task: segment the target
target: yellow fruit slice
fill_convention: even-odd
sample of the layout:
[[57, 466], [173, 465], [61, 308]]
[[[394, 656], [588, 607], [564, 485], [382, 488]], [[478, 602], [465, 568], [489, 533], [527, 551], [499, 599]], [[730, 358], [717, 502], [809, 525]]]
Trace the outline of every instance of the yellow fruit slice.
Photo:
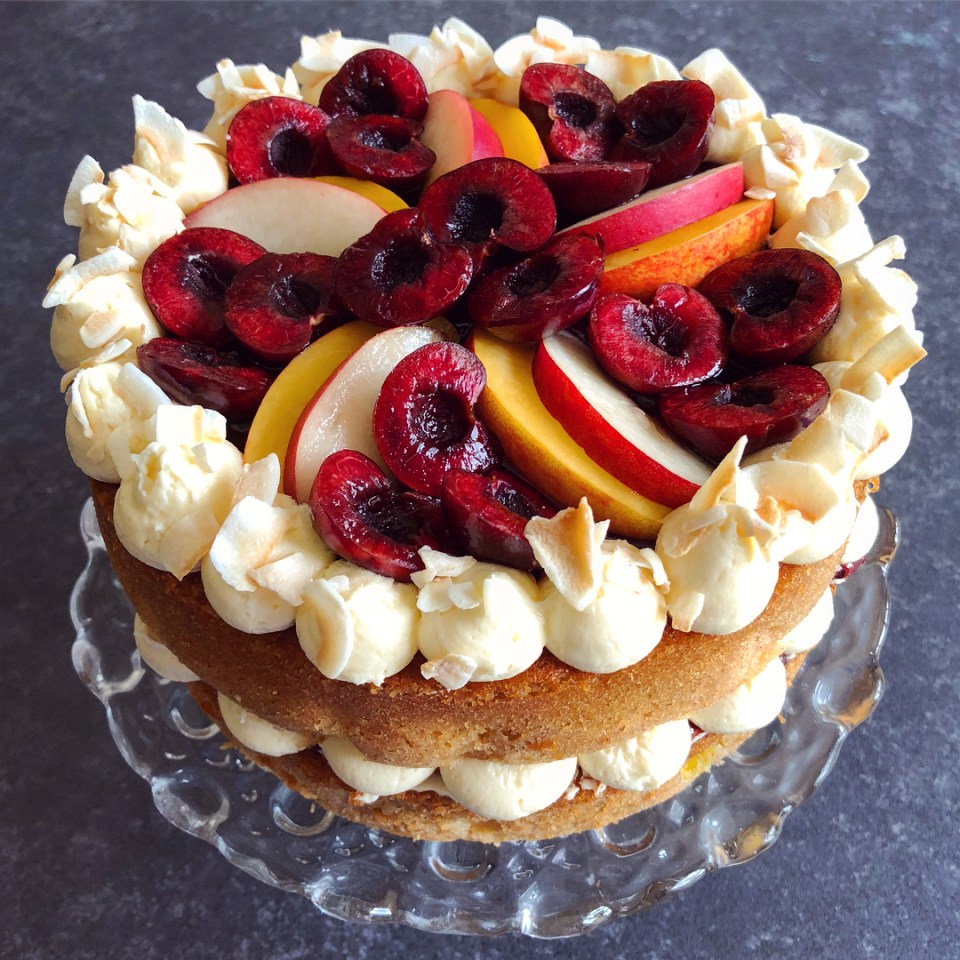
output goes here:
[[621, 536], [640, 539], [653, 539], [670, 508], [639, 495], [604, 470], [590, 458], [546, 409], [539, 397], [532, 378], [532, 367], [535, 345], [509, 343], [475, 327], [468, 344], [485, 366], [488, 381], [478, 403], [480, 416], [501, 442], [507, 459], [521, 475], [555, 501], [563, 506], [576, 506], [582, 496], [586, 496], [597, 519], [611, 519], [611, 531]]
[[350, 190], [372, 201], [388, 213], [407, 208], [407, 204], [396, 194], [383, 186], [356, 178], [344, 176], [326, 175], [314, 179]]
[[267, 392], [250, 427], [244, 451], [244, 460], [249, 463], [260, 459], [272, 452], [277, 454], [282, 467], [291, 436], [302, 412], [319, 388], [340, 365], [344, 361], [363, 344], [383, 328], [360, 321], [351, 321], [321, 337], [290, 362], [278, 376]]
[[485, 118], [500, 139], [506, 157], [517, 160], [534, 169], [548, 164], [549, 160], [534, 126], [524, 113], [519, 109], [488, 98], [470, 100], [470, 105]]
[[774, 209], [773, 200], [745, 199], [714, 214], [641, 244], [606, 256], [600, 288], [602, 293], [618, 292], [641, 299], [649, 298], [660, 284], [670, 282], [695, 287], [714, 269], [724, 263], [759, 249], [768, 237]]

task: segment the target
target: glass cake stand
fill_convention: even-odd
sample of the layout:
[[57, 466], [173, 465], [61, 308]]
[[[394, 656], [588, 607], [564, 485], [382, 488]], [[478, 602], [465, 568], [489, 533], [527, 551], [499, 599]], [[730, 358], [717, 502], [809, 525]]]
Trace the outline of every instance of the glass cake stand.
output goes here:
[[870, 715], [881, 694], [884, 680], [877, 660], [889, 619], [885, 569], [896, 548], [899, 530], [893, 513], [880, 509], [880, 536], [865, 564], [839, 586], [832, 630], [811, 653], [791, 688], [780, 721], [755, 734], [733, 756], [708, 771], [673, 799], [604, 829], [546, 841], [489, 845], [473, 842], [416, 842], [348, 822], [318, 808], [230, 749], [181, 684], [164, 681], [142, 665], [132, 637], [133, 609], [115, 578], [100, 536], [92, 502], [87, 500], [79, 524], [90, 557], [72, 592], [71, 612], [77, 635], [71, 652], [77, 674], [104, 705], [113, 738], [127, 764], [150, 784], [157, 810], [175, 826], [216, 846], [230, 862], [270, 885], [306, 896], [322, 913], [342, 919], [402, 923], [421, 930], [478, 934], [518, 932], [536, 937], [572, 936], [648, 907], [688, 887], [712, 871], [749, 860], [776, 842], [786, 816], [830, 773], [847, 734]]

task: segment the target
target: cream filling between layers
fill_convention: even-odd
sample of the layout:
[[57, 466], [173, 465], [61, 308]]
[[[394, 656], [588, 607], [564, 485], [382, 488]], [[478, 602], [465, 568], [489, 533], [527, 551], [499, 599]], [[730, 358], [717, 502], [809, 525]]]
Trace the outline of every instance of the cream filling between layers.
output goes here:
[[139, 614], [135, 614], [133, 632], [136, 645], [143, 662], [161, 677], [169, 681], [186, 683], [199, 680], [198, 676], [181, 662], [169, 648], [153, 638]]
[[834, 598], [833, 591], [829, 586], [816, 604], [803, 620], [783, 637], [782, 644], [783, 653], [792, 656], [809, 650], [816, 646], [826, 633], [833, 619], [834, 611]]
[[784, 665], [778, 657], [768, 663], [759, 674], [737, 687], [733, 692], [691, 715], [691, 720], [706, 733], [731, 734], [747, 732], [759, 729], [776, 719], [782, 707], [787, 691], [787, 683]]

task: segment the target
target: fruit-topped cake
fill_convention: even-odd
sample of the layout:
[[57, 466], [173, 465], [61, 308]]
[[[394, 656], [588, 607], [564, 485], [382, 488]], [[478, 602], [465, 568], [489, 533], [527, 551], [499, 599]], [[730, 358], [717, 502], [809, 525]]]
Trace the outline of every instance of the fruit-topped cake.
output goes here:
[[183, 683], [235, 746], [302, 794], [349, 819], [414, 838], [499, 840], [549, 837], [608, 824], [670, 796], [777, 716], [804, 655], [827, 632], [840, 579], [868, 551], [877, 529], [871, 492], [909, 444], [911, 418], [901, 385], [923, 352], [913, 321], [916, 287], [893, 263], [906, 253], [899, 236], [874, 243], [862, 214], [864, 148], [823, 128], [766, 109], [760, 97], [723, 53], [710, 49], [683, 67], [632, 46], [608, 50], [544, 17], [533, 30], [496, 48], [454, 18], [427, 36], [393, 35], [385, 45], [328, 34], [303, 38], [300, 59], [283, 74], [223, 59], [198, 88], [214, 107], [203, 133], [191, 131], [157, 104], [136, 96], [133, 162], [106, 175], [91, 156], [82, 159], [66, 194], [65, 220], [80, 229], [79, 253], [60, 262], [44, 304], [53, 308], [52, 350], [65, 372], [68, 447], [90, 483], [105, 545], [136, 612], [134, 636], [141, 659], [165, 678]]

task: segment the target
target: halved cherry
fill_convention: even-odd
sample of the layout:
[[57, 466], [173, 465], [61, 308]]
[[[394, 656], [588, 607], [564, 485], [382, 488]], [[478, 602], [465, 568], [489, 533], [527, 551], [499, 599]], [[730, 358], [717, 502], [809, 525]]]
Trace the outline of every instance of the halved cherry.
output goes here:
[[559, 217], [567, 223], [572, 223], [624, 204], [642, 193], [649, 179], [651, 164], [643, 161], [595, 161], [572, 163], [554, 163], [537, 169], [536, 173], [546, 183], [555, 201]]
[[241, 184], [283, 176], [302, 177], [315, 177], [332, 171], [332, 162], [327, 142], [326, 129], [331, 119], [319, 107], [287, 97], [269, 97], [249, 102], [240, 109], [230, 124], [227, 135], [226, 156], [229, 169]]
[[711, 87], [699, 80], [666, 80], [647, 83], [617, 105], [616, 115], [627, 132], [612, 155], [617, 159], [650, 162], [652, 166], [649, 182], [650, 187], [660, 186], [690, 175], [700, 166], [706, 155], [712, 130], [715, 97]]
[[371, 49], [359, 53], [348, 59], [339, 70], [324, 86], [319, 99], [319, 106], [331, 116], [362, 116], [370, 114], [391, 115], [421, 121], [427, 111], [427, 92], [423, 79], [414, 65], [405, 57], [386, 49]]
[[586, 315], [596, 299], [604, 265], [603, 247], [599, 239], [590, 234], [558, 235], [539, 251], [519, 263], [489, 273], [479, 281], [467, 299], [467, 306], [474, 323], [509, 341], [533, 342], [565, 329]]
[[533, 552], [524, 534], [526, 524], [532, 516], [551, 517], [558, 511], [540, 493], [506, 470], [495, 469], [484, 475], [451, 468], [442, 479], [441, 500], [455, 548], [482, 560], [506, 565], [525, 570], [534, 570], [537, 565]]
[[704, 455], [718, 461], [727, 454], [741, 436], [747, 436], [746, 454], [788, 440], [797, 435], [825, 409], [829, 399], [829, 387], [824, 377], [811, 367], [798, 365], [783, 365], [756, 373], [728, 384], [715, 382], [678, 390], [660, 397], [660, 414], [668, 427]]
[[402, 359], [384, 381], [373, 412], [373, 430], [378, 449], [386, 464], [401, 482], [415, 490], [435, 496], [439, 495], [444, 474], [452, 468], [481, 473], [497, 464], [500, 458], [492, 436], [475, 416], [474, 406], [486, 382], [485, 370], [480, 360], [470, 351], [455, 343], [441, 341], [425, 345]]
[[327, 134], [330, 148], [338, 165], [344, 173], [402, 192], [422, 183], [436, 159], [436, 154], [417, 139], [423, 126], [417, 121], [386, 115], [366, 115], [361, 117], [341, 116], [332, 120]]
[[532, 122], [552, 160], [595, 161], [606, 159], [622, 133], [622, 128], [616, 117], [616, 101], [605, 83], [579, 66], [548, 62], [528, 66], [522, 75], [519, 90], [519, 106]]
[[759, 364], [781, 363], [797, 359], [812, 349], [834, 324], [840, 308], [841, 281], [837, 272], [823, 257], [804, 249], [779, 248], [759, 251], [737, 258], [713, 270], [702, 282], [699, 289], [731, 324], [730, 347], [737, 354]]
[[273, 379], [266, 371], [243, 360], [236, 354], [171, 338], [155, 338], [137, 347], [138, 366], [172, 399], [186, 405], [198, 404], [218, 412], [235, 425], [251, 421]]
[[502, 157], [478, 159], [438, 178], [423, 191], [419, 205], [425, 219], [440, 240], [462, 244], [469, 248], [477, 263], [500, 245], [521, 254], [536, 250], [550, 239], [556, 227], [556, 208], [549, 189], [533, 170], [518, 161]]
[[228, 328], [245, 347], [265, 363], [284, 363], [296, 355], [338, 315], [333, 302], [333, 281], [336, 258], [312, 253], [278, 254], [267, 253], [238, 271], [226, 293], [224, 319]]
[[223, 319], [225, 293], [235, 274], [242, 268], [265, 253], [264, 248], [252, 240], [230, 230], [206, 227], [188, 228], [161, 243], [145, 261], [142, 274], [144, 295], [157, 320], [171, 333], [183, 339], [212, 346], [221, 346], [232, 339]]
[[424, 545], [439, 549], [445, 546], [445, 525], [439, 499], [403, 490], [386, 476], [377, 464], [358, 451], [340, 450], [328, 456], [321, 465], [312, 487], [309, 502], [315, 529], [328, 546], [342, 557], [377, 573], [401, 581], [409, 581], [411, 574], [424, 568], [417, 551]]
[[594, 306], [589, 323], [589, 338], [597, 360], [610, 376], [631, 390], [640, 393], [657, 394], [669, 389], [697, 384], [719, 373], [727, 359], [727, 333], [722, 318], [709, 301], [693, 289], [677, 284], [664, 284], [657, 288], [649, 305], [622, 294], [611, 294], [601, 297]]
[[421, 323], [440, 314], [457, 301], [466, 290], [473, 276], [474, 268], [471, 255], [462, 245], [440, 242], [431, 230], [419, 208], [409, 208], [386, 214], [373, 229], [340, 254], [335, 271], [335, 290], [340, 300], [361, 319], [386, 327]]

